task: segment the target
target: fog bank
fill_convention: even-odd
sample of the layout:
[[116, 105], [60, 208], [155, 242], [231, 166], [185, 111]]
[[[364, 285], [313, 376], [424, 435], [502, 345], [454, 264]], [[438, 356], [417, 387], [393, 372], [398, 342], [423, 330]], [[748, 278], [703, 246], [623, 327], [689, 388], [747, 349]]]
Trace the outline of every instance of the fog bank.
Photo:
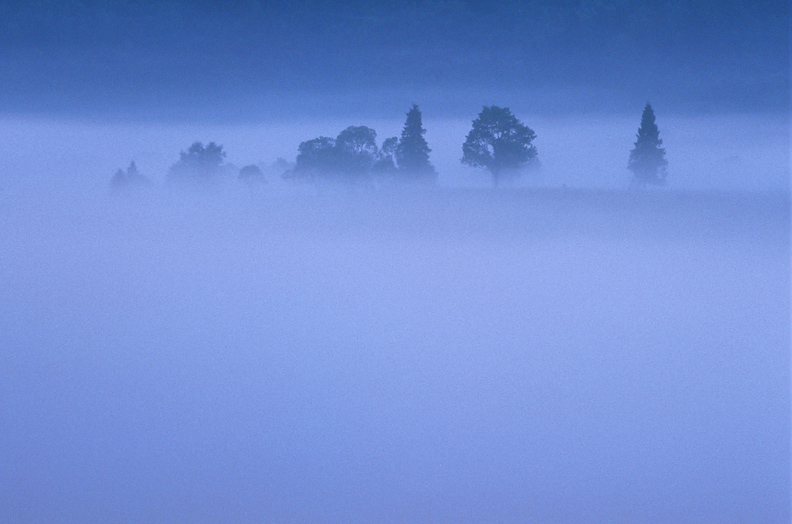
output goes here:
[[785, 522], [789, 520], [789, 315], [790, 311], [789, 204], [788, 195], [503, 189], [492, 190], [373, 191], [336, 188], [248, 193], [235, 186], [216, 193], [157, 190], [130, 198], [110, 198], [105, 190], [35, 194], [15, 186], [0, 192], [0, 334], [0, 520], [11, 522], [552, 522]]

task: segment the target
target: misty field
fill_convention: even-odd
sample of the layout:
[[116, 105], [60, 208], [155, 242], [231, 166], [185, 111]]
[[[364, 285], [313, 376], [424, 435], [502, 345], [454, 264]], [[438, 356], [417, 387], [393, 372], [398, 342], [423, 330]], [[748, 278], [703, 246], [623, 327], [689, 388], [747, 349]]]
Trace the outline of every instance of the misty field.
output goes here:
[[538, 189], [357, 190], [307, 187], [249, 193], [235, 186], [214, 194], [159, 189], [122, 199], [98, 192], [76, 195], [36, 194], [13, 188], [0, 192], [0, 522], [253, 523], [784, 523], [790, 520], [790, 219], [788, 194]]

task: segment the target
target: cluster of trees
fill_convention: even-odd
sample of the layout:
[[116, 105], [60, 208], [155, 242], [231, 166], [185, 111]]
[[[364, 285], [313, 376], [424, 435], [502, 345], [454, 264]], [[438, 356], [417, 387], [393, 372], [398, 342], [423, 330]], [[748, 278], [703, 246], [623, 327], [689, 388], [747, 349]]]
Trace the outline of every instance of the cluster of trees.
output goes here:
[[217, 177], [221, 172], [226, 154], [222, 146], [211, 142], [205, 146], [201, 142], [196, 142], [185, 151], [180, 152], [180, 159], [170, 168], [168, 176], [171, 181], [208, 181]]
[[417, 105], [413, 104], [408, 113], [400, 138], [394, 137], [385, 139], [379, 148], [376, 142], [376, 131], [365, 126], [351, 126], [341, 131], [336, 138], [320, 137], [299, 144], [295, 167], [285, 174], [289, 178], [363, 180], [375, 176], [389, 176], [403, 180], [430, 182], [436, 180], [437, 174], [429, 159], [430, 149], [423, 135], [427, 132], [422, 125], [422, 115]]
[[[400, 138], [393, 137], [384, 140], [380, 149], [376, 143], [376, 131], [364, 126], [351, 126], [342, 131], [337, 138], [321, 137], [303, 142], [299, 145], [295, 168], [286, 175], [292, 178], [359, 180], [378, 175], [390, 175], [403, 181], [435, 181], [437, 174], [429, 159], [430, 149], [423, 135], [427, 133], [422, 124], [422, 115], [417, 105], [413, 104], [408, 113]], [[475, 167], [487, 168], [491, 173], [496, 186], [503, 177], [518, 175], [524, 167], [536, 162], [537, 150], [532, 144], [536, 134], [516, 118], [508, 108], [492, 106], [484, 108], [475, 120], [463, 146], [462, 163]]]
[[[286, 179], [362, 181], [377, 176], [403, 181], [435, 182], [437, 174], [429, 159], [430, 149], [425, 139], [421, 111], [414, 103], [409, 111], [400, 137], [387, 138], [379, 148], [376, 142], [376, 131], [365, 126], [349, 126], [335, 138], [320, 137], [300, 143], [293, 167], [280, 158], [274, 166]], [[485, 106], [472, 123], [472, 128], [462, 146], [462, 163], [474, 167], [485, 168], [490, 172], [495, 186], [504, 178], [521, 174], [525, 168], [537, 163], [537, 150], [533, 143], [536, 133], [524, 124], [507, 108]], [[250, 184], [265, 182], [264, 174], [258, 166], [248, 165], [237, 171], [232, 165], [224, 163], [226, 154], [222, 146], [211, 142], [207, 145], [197, 142], [180, 153], [180, 159], [169, 169], [168, 180], [172, 182], [191, 183], [209, 182], [236, 173], [239, 179]], [[646, 103], [634, 147], [630, 152], [627, 168], [632, 171], [634, 183], [660, 185], [665, 184], [667, 161], [652, 106]], [[111, 180], [111, 188], [118, 189], [149, 184], [148, 179], [141, 175], [133, 161], [125, 172], [119, 169]]]
[[[473, 122], [472, 127], [463, 145], [463, 154], [462, 163], [475, 167], [482, 167], [490, 170], [495, 186], [505, 176], [519, 174], [522, 168], [537, 161], [537, 148], [531, 144], [536, 137], [533, 130], [523, 124], [506, 108], [492, 106], [484, 108]], [[637, 138], [628, 160], [628, 168], [633, 174], [633, 183], [645, 185], [662, 185], [666, 183], [667, 163], [654, 112], [651, 106], [648, 102], [643, 111]]]
[[[211, 142], [206, 145], [200, 142], [195, 142], [186, 151], [181, 151], [179, 160], [170, 167], [167, 174], [167, 182], [175, 184], [198, 184], [209, 183], [235, 176], [243, 182], [250, 184], [265, 183], [265, 178], [262, 169], [255, 165], [248, 165], [238, 169], [233, 165], [225, 162], [226, 154], [222, 145]], [[111, 188], [115, 191], [124, 191], [152, 184], [150, 180], [139, 173], [136, 165], [133, 160], [126, 172], [119, 169], [111, 179]], [[274, 165], [283, 169], [287, 164], [284, 160], [280, 159]]]

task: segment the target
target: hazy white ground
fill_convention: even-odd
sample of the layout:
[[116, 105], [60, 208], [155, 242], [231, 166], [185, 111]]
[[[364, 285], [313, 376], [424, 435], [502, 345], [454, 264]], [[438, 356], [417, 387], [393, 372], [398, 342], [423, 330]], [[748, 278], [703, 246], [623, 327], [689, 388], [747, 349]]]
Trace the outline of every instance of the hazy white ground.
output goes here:
[[[147, 140], [91, 129], [41, 146], [42, 166], [34, 168], [35, 146], [22, 142], [2, 161], [21, 170], [0, 194], [0, 522], [17, 522], [518, 523], [782, 523], [790, 519], [790, 239], [788, 195], [604, 191], [446, 189], [406, 191], [287, 188], [275, 183], [249, 194], [239, 185], [183, 194], [163, 186], [129, 198], [111, 198], [105, 182], [132, 155], [147, 174], [160, 172], [192, 138], [222, 142], [240, 165], [280, 151], [242, 148], [244, 133], [184, 137], [172, 129], [148, 129]], [[548, 172], [560, 182], [549, 144], [537, 141]], [[623, 162], [632, 136], [618, 138], [622, 148], [601, 153]], [[672, 166], [685, 146], [668, 142]], [[745, 156], [748, 163], [764, 146], [757, 143]], [[434, 134], [428, 137], [439, 151], [446, 146]], [[569, 185], [585, 175], [568, 172]], [[63, 151], [61, 171], [53, 151]]]

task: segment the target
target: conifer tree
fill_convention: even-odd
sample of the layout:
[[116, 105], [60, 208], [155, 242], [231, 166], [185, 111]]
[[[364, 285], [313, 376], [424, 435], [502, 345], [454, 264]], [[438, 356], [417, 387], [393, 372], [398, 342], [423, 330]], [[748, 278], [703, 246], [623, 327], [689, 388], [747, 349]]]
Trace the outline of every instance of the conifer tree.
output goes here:
[[406, 121], [395, 151], [395, 155], [399, 173], [406, 178], [421, 179], [432, 179], [436, 178], [436, 172], [429, 160], [429, 155], [431, 151], [423, 135], [427, 132], [422, 125], [422, 115], [417, 105], [414, 103], [406, 115]]
[[644, 109], [638, 131], [634, 149], [631, 150], [628, 163], [628, 169], [633, 172], [635, 182], [661, 185], [665, 183], [667, 162], [665, 158], [665, 150], [662, 146], [662, 141], [659, 137], [659, 131], [656, 121], [654, 111], [648, 102]]

